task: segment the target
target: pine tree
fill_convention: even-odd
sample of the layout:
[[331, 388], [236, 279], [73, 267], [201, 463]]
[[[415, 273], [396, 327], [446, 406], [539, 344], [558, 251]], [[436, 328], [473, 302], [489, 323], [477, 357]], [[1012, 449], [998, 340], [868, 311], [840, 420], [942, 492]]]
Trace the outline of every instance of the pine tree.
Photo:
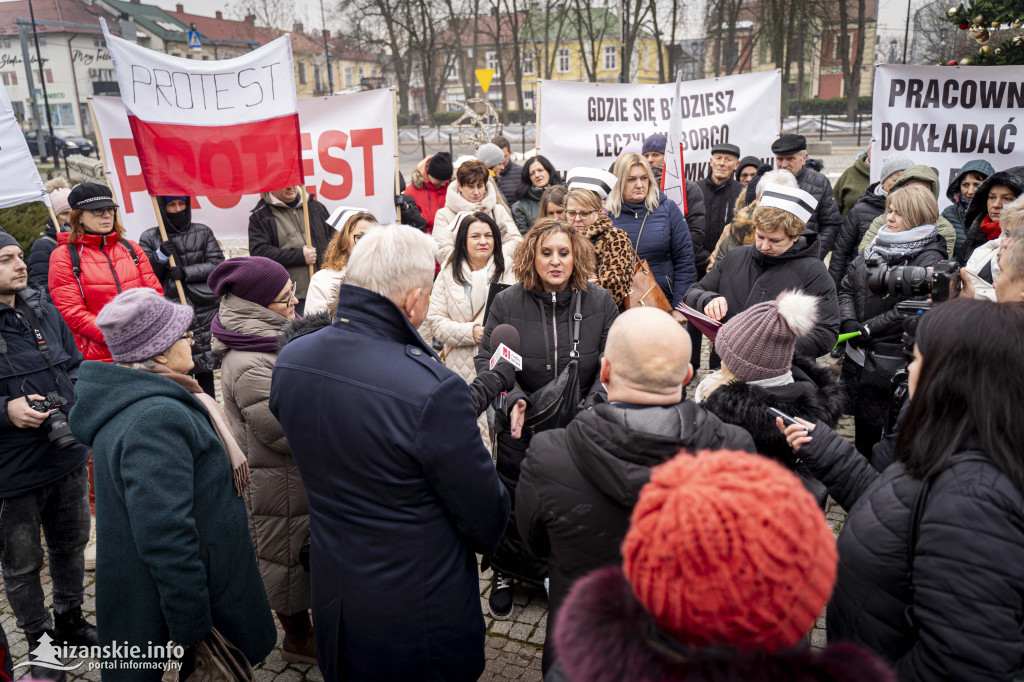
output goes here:
[[959, 29], [968, 31], [970, 35], [980, 46], [978, 54], [968, 54], [960, 56], [958, 63], [962, 65], [1024, 65], [1024, 38], [1021, 31], [1024, 26], [1024, 0], [975, 0], [948, 9], [946, 20], [956, 25]]

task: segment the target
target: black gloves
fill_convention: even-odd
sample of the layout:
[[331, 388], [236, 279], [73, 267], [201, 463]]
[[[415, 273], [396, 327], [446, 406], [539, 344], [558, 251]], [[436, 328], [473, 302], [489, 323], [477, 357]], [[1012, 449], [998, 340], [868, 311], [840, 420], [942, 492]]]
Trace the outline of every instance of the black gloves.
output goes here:
[[863, 326], [855, 331], [860, 331], [860, 336], [854, 337], [848, 340], [847, 343], [856, 348], [866, 348], [872, 340], [870, 329], [866, 326]]
[[173, 280], [184, 280], [185, 278], [184, 272], [182, 268], [177, 266], [175, 267], [168, 267], [166, 271], [168, 277]]
[[159, 248], [160, 252], [169, 257], [178, 255], [175, 246], [172, 241], [168, 240], [161, 242]]

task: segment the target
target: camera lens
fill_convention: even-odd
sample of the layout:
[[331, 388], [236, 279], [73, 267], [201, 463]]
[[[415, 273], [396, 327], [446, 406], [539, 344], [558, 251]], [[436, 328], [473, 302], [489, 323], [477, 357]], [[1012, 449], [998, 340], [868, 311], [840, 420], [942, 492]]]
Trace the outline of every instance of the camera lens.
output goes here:
[[66, 418], [62, 412], [57, 411], [50, 414], [44, 422], [42, 426], [46, 430], [48, 439], [57, 450], [63, 450], [77, 443], [77, 440], [72, 433]]

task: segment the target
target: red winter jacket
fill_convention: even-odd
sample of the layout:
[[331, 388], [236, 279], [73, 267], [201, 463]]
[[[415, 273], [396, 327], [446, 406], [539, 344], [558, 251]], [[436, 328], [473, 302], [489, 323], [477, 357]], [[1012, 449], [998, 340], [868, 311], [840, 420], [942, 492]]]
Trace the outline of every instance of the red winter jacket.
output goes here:
[[67, 244], [70, 233], [57, 233], [58, 245], [51, 254], [48, 281], [53, 302], [72, 331], [77, 345], [86, 359], [110, 362], [111, 357], [102, 333], [95, 323], [96, 316], [104, 306], [123, 290], [147, 286], [163, 294], [163, 290], [142, 248], [137, 243], [129, 241], [138, 259], [137, 265], [115, 230], [106, 235], [80, 234], [71, 246], [79, 252], [81, 289], [72, 270], [72, 263]]
[[417, 188], [410, 184], [403, 193], [413, 198], [427, 224], [425, 232], [431, 233], [433, 229], [435, 214], [445, 206], [447, 189], [447, 184], [439, 189], [427, 180], [422, 188]]

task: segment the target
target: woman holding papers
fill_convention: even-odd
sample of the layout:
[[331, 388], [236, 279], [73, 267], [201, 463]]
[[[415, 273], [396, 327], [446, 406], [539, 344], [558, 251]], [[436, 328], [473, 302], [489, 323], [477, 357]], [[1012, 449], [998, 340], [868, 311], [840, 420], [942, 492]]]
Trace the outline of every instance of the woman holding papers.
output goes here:
[[755, 244], [733, 248], [703, 279], [686, 291], [685, 304], [723, 323], [756, 304], [773, 300], [784, 291], [797, 290], [819, 298], [817, 322], [809, 333], [798, 338], [795, 345], [796, 354], [809, 357], [817, 357], [829, 352], [835, 344], [838, 336], [840, 318], [835, 286], [825, 266], [818, 257], [817, 235], [813, 232], [804, 234], [804, 227], [817, 203], [813, 196], [799, 189], [769, 183], [764, 189], [758, 206], [753, 213]]

